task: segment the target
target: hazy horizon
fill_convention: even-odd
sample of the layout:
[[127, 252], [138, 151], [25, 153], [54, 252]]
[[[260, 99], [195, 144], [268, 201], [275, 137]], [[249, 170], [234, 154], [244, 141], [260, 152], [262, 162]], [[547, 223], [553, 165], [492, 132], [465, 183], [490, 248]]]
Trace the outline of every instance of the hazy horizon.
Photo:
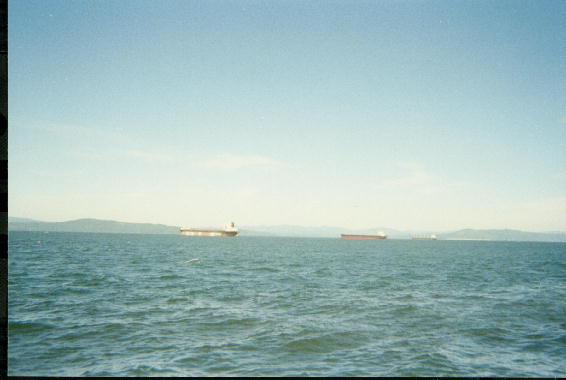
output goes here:
[[[422, 228], [410, 229], [402, 229], [384, 225], [382, 226], [368, 226], [357, 228], [352, 228], [341, 225], [309, 225], [287, 224], [267, 224], [242, 225], [236, 224], [236, 227], [251, 228], [268, 228], [283, 227], [313, 229], [330, 229], [341, 228], [345, 231], [354, 231], [375, 230], [382, 229], [396, 231], [401, 233], [420, 232], [424, 233], [429, 232], [452, 232], [471, 229], [472, 230], [510, 230], [526, 232], [541, 233], [562, 233], [566, 234], [566, 231], [550, 230], [541, 230], [537, 231], [531, 230], [522, 230], [505, 228], [489, 229], [482, 229], [469, 226], [450, 228], [443, 230]], [[43, 220], [31, 218], [24, 218], [10, 215], [9, 218], [17, 219], [30, 220], [35, 222], [50, 223], [54, 223], [71, 222], [81, 220], [93, 220], [126, 223], [135, 223], [146, 224], [165, 225], [171, 227], [216, 228], [221, 228], [225, 225], [171, 225], [154, 221], [140, 221], [124, 222], [123, 220], [103, 219], [85, 217], [67, 220]]]
[[222, 226], [231, 219], [239, 225], [335, 226], [361, 230], [378, 226], [402, 230], [512, 229], [537, 232], [566, 231], [566, 34], [564, 1], [322, 1], [288, 2], [252, 1], [224, 2], [196, 1], [85, 1], [21, 0], [9, 5], [9, 215], [46, 221], [64, 221], [86, 218], [180, 226]]

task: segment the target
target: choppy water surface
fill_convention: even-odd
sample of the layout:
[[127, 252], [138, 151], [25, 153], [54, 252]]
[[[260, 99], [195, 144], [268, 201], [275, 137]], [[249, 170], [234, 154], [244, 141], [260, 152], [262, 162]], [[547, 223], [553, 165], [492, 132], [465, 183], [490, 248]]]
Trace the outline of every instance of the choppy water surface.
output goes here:
[[[359, 241], [331, 239], [243, 237], [223, 238], [147, 235], [9, 232], [9, 321], [8, 370], [10, 375], [113, 376], [273, 375], [344, 376], [566, 376], [566, 244], [468, 241]], [[198, 257], [200, 262], [184, 263]]]

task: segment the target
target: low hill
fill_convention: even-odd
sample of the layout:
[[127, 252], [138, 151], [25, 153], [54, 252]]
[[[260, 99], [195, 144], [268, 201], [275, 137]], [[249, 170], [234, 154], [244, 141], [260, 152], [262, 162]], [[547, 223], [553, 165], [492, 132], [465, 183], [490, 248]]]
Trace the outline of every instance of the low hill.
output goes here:
[[14, 231], [38, 231], [61, 232], [87, 232], [110, 233], [130, 233], [153, 234], [175, 234], [179, 233], [179, 227], [169, 226], [161, 224], [139, 223], [130, 223], [107, 220], [89, 219], [81, 219], [63, 222], [46, 222], [30, 220], [22, 221], [21, 218], [9, 218], [8, 223], [8, 229]]
[[312, 227], [308, 226], [286, 225], [265, 226], [251, 226], [248, 228], [256, 234], [262, 233], [262, 235], [271, 236], [307, 237], [318, 237], [339, 238], [341, 234], [375, 234], [379, 231], [383, 231], [391, 238], [395, 238], [400, 239], [405, 238], [409, 238], [410, 234], [405, 232], [383, 227], [379, 227], [368, 229], [350, 229], [332, 226], [318, 226]]
[[517, 230], [505, 229], [493, 229], [488, 230], [476, 229], [465, 229], [447, 233], [439, 234], [439, 238], [446, 240], [486, 240], [509, 241], [532, 241], [555, 242], [566, 242], [566, 233], [560, 232], [529, 232]]
[[[50, 222], [40, 221], [26, 218], [8, 217], [8, 229], [11, 231], [37, 231], [60, 232], [114, 233], [129, 233], [152, 234], [179, 234], [179, 227], [160, 224], [142, 223], [132, 223], [88, 218], [61, 222]], [[274, 236], [274, 234], [262, 231], [256, 231], [248, 229], [241, 229], [240, 235], [245, 236]]]
[[39, 222], [39, 221], [32, 219], [27, 218], [13, 217], [9, 216], [8, 218], [8, 222], [11, 223], [24, 223], [35, 222]]

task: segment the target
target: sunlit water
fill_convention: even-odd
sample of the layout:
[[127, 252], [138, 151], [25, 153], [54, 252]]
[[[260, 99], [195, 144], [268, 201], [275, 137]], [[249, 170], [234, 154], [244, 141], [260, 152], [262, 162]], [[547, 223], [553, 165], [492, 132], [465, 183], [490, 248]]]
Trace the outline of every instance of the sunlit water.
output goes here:
[[[8, 375], [109, 376], [240, 376], [297, 375], [320, 376], [542, 376], [557, 377], [566, 375], [566, 243], [536, 243], [465, 241], [360, 241], [328, 239], [247, 237], [217, 238], [158, 235], [9, 232], [9, 316]], [[198, 257], [199, 262], [185, 262]]]

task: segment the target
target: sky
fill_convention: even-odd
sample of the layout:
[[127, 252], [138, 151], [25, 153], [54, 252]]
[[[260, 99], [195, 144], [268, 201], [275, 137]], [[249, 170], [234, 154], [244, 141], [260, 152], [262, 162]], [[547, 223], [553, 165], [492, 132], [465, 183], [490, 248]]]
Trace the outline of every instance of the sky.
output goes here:
[[286, 1], [20, 0], [9, 2], [9, 215], [51, 221], [92, 218], [186, 226], [222, 226], [231, 219], [241, 226], [266, 225], [337, 226], [348, 228], [386, 227], [404, 230], [451, 230], [463, 228], [508, 228], [532, 231], [566, 231], [566, 1], [475, 0]]

